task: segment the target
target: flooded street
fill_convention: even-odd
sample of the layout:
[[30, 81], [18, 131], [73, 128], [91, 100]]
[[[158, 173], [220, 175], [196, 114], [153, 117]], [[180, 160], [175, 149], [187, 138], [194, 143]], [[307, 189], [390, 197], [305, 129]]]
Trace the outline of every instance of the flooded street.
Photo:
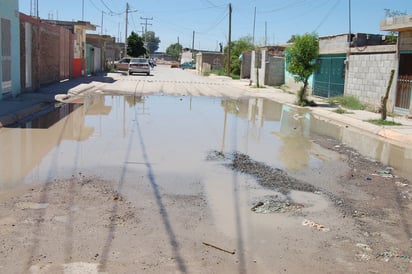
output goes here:
[[[405, 148], [328, 123], [307, 110], [260, 98], [233, 99], [214, 97], [147, 95], [137, 93], [130, 95], [92, 95], [82, 98], [81, 104], [65, 105], [37, 120], [27, 121], [18, 128], [0, 128], [0, 140], [9, 146], [2, 147], [0, 184], [2, 208], [0, 219], [2, 242], [0, 272], [17, 273], [300, 273], [410, 273], [412, 269], [411, 231], [412, 191], [407, 178], [411, 179], [412, 148]], [[403, 177], [385, 178], [376, 173], [392, 165]], [[385, 165], [369, 160], [360, 154], [382, 161]], [[19, 262], [12, 262], [18, 256], [23, 259]]]

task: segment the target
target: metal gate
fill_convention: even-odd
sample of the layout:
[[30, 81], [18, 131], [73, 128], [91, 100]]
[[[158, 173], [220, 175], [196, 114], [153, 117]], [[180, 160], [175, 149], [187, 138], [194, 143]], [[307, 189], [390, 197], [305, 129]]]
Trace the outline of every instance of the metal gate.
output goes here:
[[344, 93], [345, 66], [344, 62], [346, 57], [343, 53], [338, 55], [325, 55], [319, 56], [317, 61], [319, 66], [317, 70], [314, 75], [314, 82], [313, 95], [324, 97], [328, 98], [338, 96], [342, 96]]
[[397, 85], [397, 90], [396, 97], [395, 106], [402, 109], [409, 109], [411, 104], [412, 83], [412, 75], [400, 75], [402, 76], [398, 76]]
[[397, 84], [396, 93], [395, 107], [401, 109], [409, 110], [411, 105], [412, 95], [411, 96], [412, 90], [412, 64], [411, 66], [412, 58], [412, 53], [407, 51], [405, 52], [401, 52], [399, 62], [399, 68]]

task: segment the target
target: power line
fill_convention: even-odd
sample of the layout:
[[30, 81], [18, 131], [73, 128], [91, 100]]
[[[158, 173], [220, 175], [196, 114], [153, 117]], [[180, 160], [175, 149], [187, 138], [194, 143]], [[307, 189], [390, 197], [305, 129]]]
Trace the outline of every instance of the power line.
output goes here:
[[338, 5], [340, 2], [340, 0], [337, 0], [336, 2], [327, 13], [315, 29], [315, 32], [323, 25], [329, 16]]

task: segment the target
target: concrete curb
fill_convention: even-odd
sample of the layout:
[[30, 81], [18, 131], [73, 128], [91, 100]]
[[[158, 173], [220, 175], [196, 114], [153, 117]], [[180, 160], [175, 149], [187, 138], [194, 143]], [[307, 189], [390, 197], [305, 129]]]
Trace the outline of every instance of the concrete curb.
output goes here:
[[42, 97], [45, 93], [38, 93], [38, 100], [34, 100], [32, 104], [28, 106], [24, 106], [19, 110], [3, 116], [0, 116], [0, 128], [10, 126], [17, 123], [22, 120], [28, 117], [33, 116], [38, 113], [45, 110], [50, 107], [56, 102], [69, 103], [73, 102], [77, 98], [82, 95], [86, 93], [93, 92], [97, 90], [97, 86], [93, 84], [81, 84], [69, 90], [67, 94], [57, 94], [54, 96], [54, 100], [48, 100]]

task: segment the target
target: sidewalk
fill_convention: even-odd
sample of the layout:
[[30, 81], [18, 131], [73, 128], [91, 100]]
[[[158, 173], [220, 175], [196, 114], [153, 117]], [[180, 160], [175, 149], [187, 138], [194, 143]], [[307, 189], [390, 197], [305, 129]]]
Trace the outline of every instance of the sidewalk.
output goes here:
[[59, 101], [56, 101], [56, 95], [65, 95], [72, 94], [74, 95], [95, 89], [99, 86], [99, 82], [107, 83], [111, 79], [103, 77], [106, 75], [102, 74], [102, 75], [86, 77], [80, 77], [51, 84], [40, 88], [37, 92], [23, 93], [15, 97], [9, 96], [0, 101], [0, 128], [12, 125], [21, 120], [53, 107]]
[[[312, 99], [321, 106], [313, 107], [308, 107], [312, 112], [315, 115], [331, 123], [337, 124], [345, 127], [350, 126], [364, 132], [370, 133], [392, 141], [392, 142], [404, 145], [412, 146], [412, 119], [405, 116], [387, 117], [386, 121], [394, 121], [401, 124], [400, 126], [378, 126], [367, 121], [370, 120], [378, 120], [381, 118], [381, 114], [363, 110], [348, 110], [348, 112], [343, 114], [336, 113], [335, 111], [338, 107], [328, 106], [324, 99], [320, 98], [309, 98]], [[280, 103], [294, 105], [296, 100], [296, 94], [288, 93], [274, 87], [254, 88], [248, 85], [249, 81], [241, 80], [233, 80], [232, 83], [241, 88], [246, 89], [255, 95], [271, 99]]]

